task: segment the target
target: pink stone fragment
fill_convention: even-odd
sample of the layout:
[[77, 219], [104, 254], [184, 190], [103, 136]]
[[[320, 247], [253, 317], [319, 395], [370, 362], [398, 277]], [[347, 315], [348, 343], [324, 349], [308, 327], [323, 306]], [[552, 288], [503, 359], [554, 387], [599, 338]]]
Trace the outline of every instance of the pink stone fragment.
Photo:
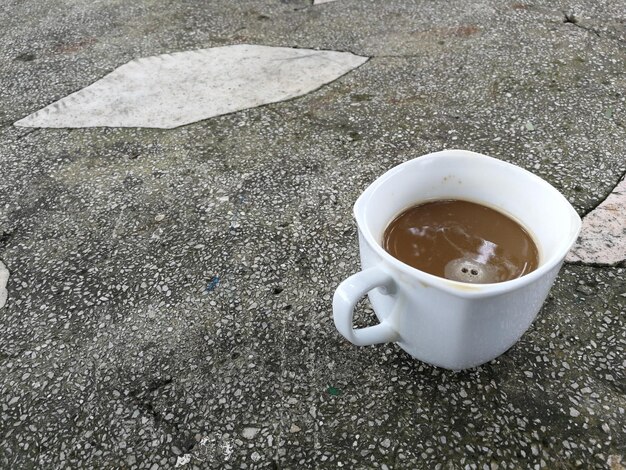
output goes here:
[[610, 195], [595, 209], [583, 218], [581, 233], [576, 243], [568, 255], [566, 261], [598, 264], [605, 265], [615, 265], [626, 261], [626, 179], [622, 179]]

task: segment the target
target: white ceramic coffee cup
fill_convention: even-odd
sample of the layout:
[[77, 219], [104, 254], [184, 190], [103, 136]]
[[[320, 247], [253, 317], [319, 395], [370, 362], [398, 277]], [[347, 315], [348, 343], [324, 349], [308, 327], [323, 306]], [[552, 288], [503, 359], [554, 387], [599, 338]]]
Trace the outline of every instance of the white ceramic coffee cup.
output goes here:
[[[412, 356], [430, 364], [455, 370], [477, 366], [497, 357], [511, 347], [531, 325], [545, 300], [566, 255], [577, 238], [581, 224], [580, 217], [562, 194], [541, 178], [519, 167], [484, 155], [462, 150], [446, 150], [413, 159], [391, 169], [371, 184], [360, 196], [353, 207], [358, 229], [362, 270], [348, 278], [338, 286], [333, 299], [334, 322], [339, 332], [352, 343], [360, 346], [394, 341]], [[489, 206], [512, 217], [529, 231], [539, 248], [540, 262], [537, 269], [522, 277], [500, 283], [484, 284], [468, 284], [441, 278], [416, 269], [399, 261], [384, 250], [381, 244], [384, 231], [390, 221], [406, 208], [419, 203], [438, 199], [463, 199]], [[353, 312], [356, 302], [367, 293], [380, 324], [358, 329], [353, 329]]]

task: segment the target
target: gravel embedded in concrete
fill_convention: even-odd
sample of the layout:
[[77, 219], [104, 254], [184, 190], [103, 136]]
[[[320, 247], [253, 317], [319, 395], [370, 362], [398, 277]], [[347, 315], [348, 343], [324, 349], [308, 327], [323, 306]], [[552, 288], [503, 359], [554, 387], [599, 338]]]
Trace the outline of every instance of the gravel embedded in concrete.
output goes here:
[[[617, 1], [558, 4], [551, 2], [379, 2], [343, 0], [314, 8], [308, 0], [158, 4], [148, 1], [64, 4], [47, 1], [8, 3], [0, 12], [0, 86], [4, 93], [0, 111], [0, 257], [10, 272], [7, 304], [0, 312], [0, 466], [4, 468], [174, 468], [243, 468], [611, 468], [626, 462], [625, 268], [566, 265], [535, 324], [508, 353], [482, 367], [454, 374], [413, 360], [394, 345], [354, 348], [335, 332], [329, 305], [336, 285], [358, 268], [356, 229], [351, 214], [353, 201], [374, 178], [397, 163], [440, 148], [467, 148], [521, 165], [553, 183], [584, 215], [607, 198], [625, 170], [623, 4]], [[237, 112], [168, 131], [151, 129], [23, 129], [11, 126], [14, 121], [93, 82], [118, 65], [138, 57], [238, 43], [339, 50], [372, 57], [366, 64], [315, 92], [290, 101]], [[359, 306], [358, 325], [373, 321], [365, 301]]]

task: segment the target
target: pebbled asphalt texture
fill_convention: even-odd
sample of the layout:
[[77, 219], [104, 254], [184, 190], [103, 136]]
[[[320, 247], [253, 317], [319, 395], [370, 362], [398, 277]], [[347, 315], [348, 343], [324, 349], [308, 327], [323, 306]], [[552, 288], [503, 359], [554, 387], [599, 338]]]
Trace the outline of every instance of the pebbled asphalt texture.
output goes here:
[[[626, 15], [622, 1], [337, 1], [314, 6], [307, 0], [213, 1], [5, 1], [0, 15], [0, 258], [10, 271], [7, 305], [0, 310], [0, 467], [13, 469], [102, 468], [144, 469], [193, 468], [570, 469], [622, 469], [626, 467], [626, 274], [624, 266], [604, 267], [566, 264], [533, 327], [503, 357], [462, 373], [438, 369], [413, 359], [393, 344], [356, 348], [340, 337], [333, 325], [330, 300], [338, 283], [359, 269], [356, 229], [350, 212], [357, 196], [378, 175], [407, 159], [445, 148], [464, 148], [494, 156], [532, 170], [562, 191], [583, 216], [609, 195], [626, 170]], [[103, 128], [81, 129], [25, 129], [12, 126], [15, 121], [87, 85], [133, 58], [239, 43], [342, 50], [372, 58], [363, 66], [304, 97], [202, 121], [172, 130]], [[360, 326], [375, 321], [366, 301], [357, 307]]]

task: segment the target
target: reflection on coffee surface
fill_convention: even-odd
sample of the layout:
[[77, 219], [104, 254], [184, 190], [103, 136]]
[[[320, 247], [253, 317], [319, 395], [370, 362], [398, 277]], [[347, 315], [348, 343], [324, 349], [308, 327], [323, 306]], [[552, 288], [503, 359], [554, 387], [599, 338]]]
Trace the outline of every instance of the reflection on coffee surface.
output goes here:
[[495, 283], [518, 278], [536, 269], [539, 263], [538, 249], [528, 232], [518, 223], [498, 211], [476, 203], [460, 200], [435, 200], [411, 207], [400, 214], [386, 228], [383, 238], [383, 246], [392, 256], [413, 267], [431, 274], [457, 281], [471, 283]]

